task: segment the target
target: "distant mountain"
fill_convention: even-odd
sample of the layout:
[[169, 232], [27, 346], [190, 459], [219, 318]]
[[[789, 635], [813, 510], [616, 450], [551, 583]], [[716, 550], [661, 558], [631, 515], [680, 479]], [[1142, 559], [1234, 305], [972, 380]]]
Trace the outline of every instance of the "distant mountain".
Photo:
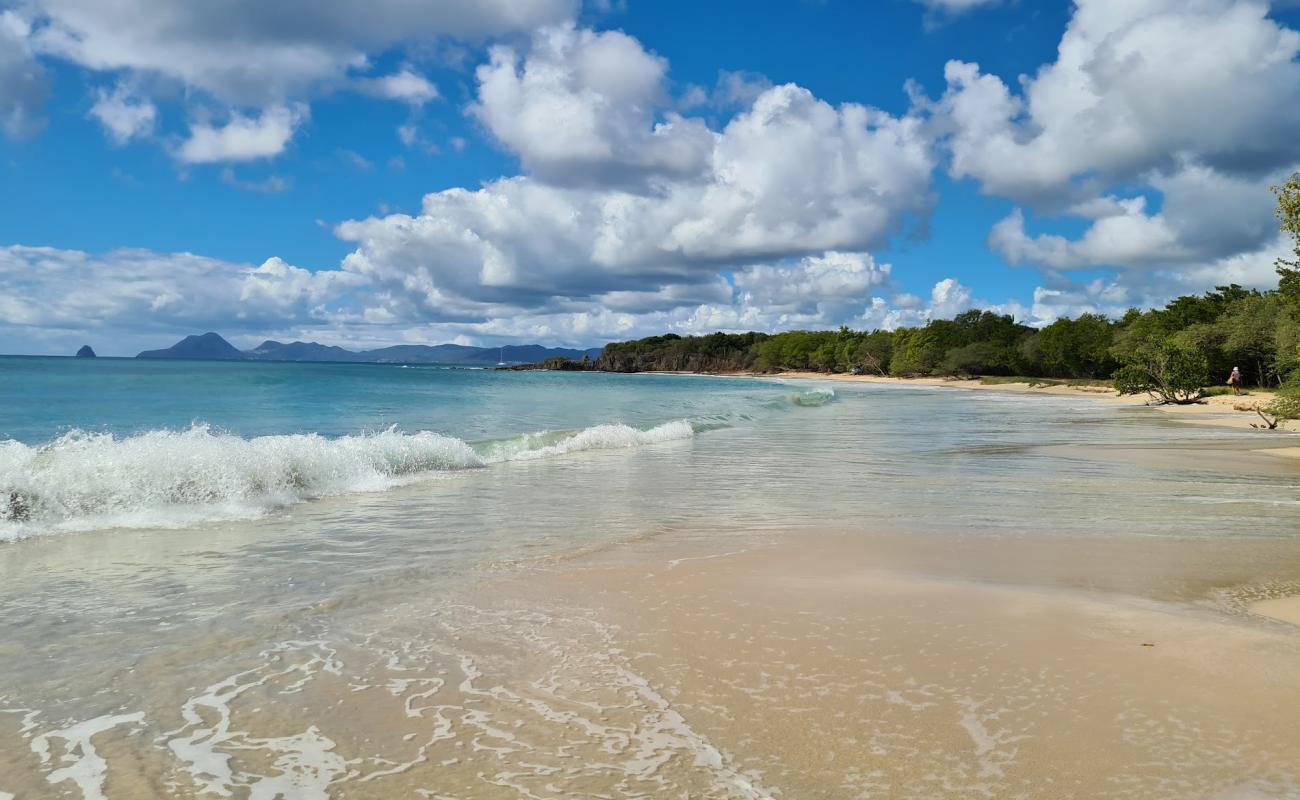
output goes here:
[[268, 339], [252, 350], [244, 351], [246, 357], [255, 359], [285, 361], [357, 361], [360, 354], [335, 346], [328, 346], [313, 342], [308, 343], [297, 341], [286, 344]]
[[214, 332], [198, 336], [189, 336], [170, 348], [142, 352], [136, 358], [162, 358], [208, 360], [254, 360], [308, 362], [400, 363], [430, 363], [475, 366], [492, 366], [500, 362], [513, 363], [535, 363], [559, 356], [579, 361], [585, 356], [593, 360], [599, 357], [604, 348], [583, 350], [564, 348], [549, 348], [538, 345], [517, 345], [500, 348], [486, 348], [452, 344], [434, 345], [398, 345], [366, 351], [357, 351], [311, 342], [283, 343], [269, 339], [251, 350], [239, 351]]
[[245, 360], [245, 354], [230, 344], [217, 333], [209, 332], [202, 335], [191, 335], [169, 348], [138, 353], [137, 358], [152, 359], [230, 360]]
[[429, 363], [467, 365], [494, 365], [500, 362], [513, 363], [538, 362], [550, 357], [565, 357], [577, 360], [588, 354], [593, 361], [604, 348], [582, 350], [563, 348], [549, 348], [538, 345], [518, 345], [501, 348], [487, 348], [450, 344], [429, 346], [425, 345], [401, 345], [377, 349], [356, 354], [360, 360], [387, 363]]
[[84, 345], [76, 352], [75, 357], [80, 358], [95, 358], [97, 353], [88, 345]]

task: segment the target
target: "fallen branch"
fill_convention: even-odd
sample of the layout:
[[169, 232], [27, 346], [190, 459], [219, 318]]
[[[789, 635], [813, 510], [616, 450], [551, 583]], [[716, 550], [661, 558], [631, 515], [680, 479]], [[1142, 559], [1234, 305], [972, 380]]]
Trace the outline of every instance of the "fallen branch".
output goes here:
[[1257, 406], [1254, 410], [1264, 422], [1265, 425], [1251, 423], [1252, 428], [1263, 430], [1277, 430], [1280, 419], [1276, 418], [1271, 419], [1262, 412]]

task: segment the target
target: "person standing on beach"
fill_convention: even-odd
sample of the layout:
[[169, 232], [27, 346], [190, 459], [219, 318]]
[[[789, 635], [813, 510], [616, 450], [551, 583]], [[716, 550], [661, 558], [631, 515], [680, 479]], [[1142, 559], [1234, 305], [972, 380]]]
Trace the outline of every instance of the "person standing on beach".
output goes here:
[[1241, 391], [1242, 377], [1238, 367], [1234, 366], [1231, 372], [1227, 382], [1232, 389], [1234, 395], [1240, 395]]

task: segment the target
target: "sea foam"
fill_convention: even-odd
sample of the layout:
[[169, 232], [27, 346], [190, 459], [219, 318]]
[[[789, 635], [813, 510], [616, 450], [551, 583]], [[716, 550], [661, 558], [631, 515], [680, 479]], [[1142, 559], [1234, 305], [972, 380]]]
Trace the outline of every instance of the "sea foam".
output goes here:
[[45, 445], [33, 446], [14, 441], [0, 441], [0, 542], [50, 530], [79, 530], [110, 527], [183, 527], [204, 521], [255, 517], [269, 510], [312, 499], [344, 493], [381, 491], [435, 472], [478, 468], [501, 462], [544, 458], [584, 451], [630, 447], [693, 436], [690, 422], [676, 421], [643, 432], [625, 425], [601, 425], [575, 432], [527, 434], [476, 448], [460, 439], [426, 431], [408, 433], [393, 429], [332, 439], [315, 434], [277, 435], [245, 438], [200, 424], [184, 430], [156, 430], [126, 437], [74, 430]]

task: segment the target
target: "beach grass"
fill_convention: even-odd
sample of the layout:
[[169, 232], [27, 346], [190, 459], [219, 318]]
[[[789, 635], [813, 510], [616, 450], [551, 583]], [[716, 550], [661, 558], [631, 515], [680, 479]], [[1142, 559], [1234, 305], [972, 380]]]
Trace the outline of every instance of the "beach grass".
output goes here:
[[1022, 376], [987, 376], [980, 378], [981, 385], [994, 385], [1025, 384], [1032, 387], [1053, 386], [1082, 387], [1101, 387], [1110, 388], [1112, 384], [1111, 380], [1099, 379], [1065, 379]]

